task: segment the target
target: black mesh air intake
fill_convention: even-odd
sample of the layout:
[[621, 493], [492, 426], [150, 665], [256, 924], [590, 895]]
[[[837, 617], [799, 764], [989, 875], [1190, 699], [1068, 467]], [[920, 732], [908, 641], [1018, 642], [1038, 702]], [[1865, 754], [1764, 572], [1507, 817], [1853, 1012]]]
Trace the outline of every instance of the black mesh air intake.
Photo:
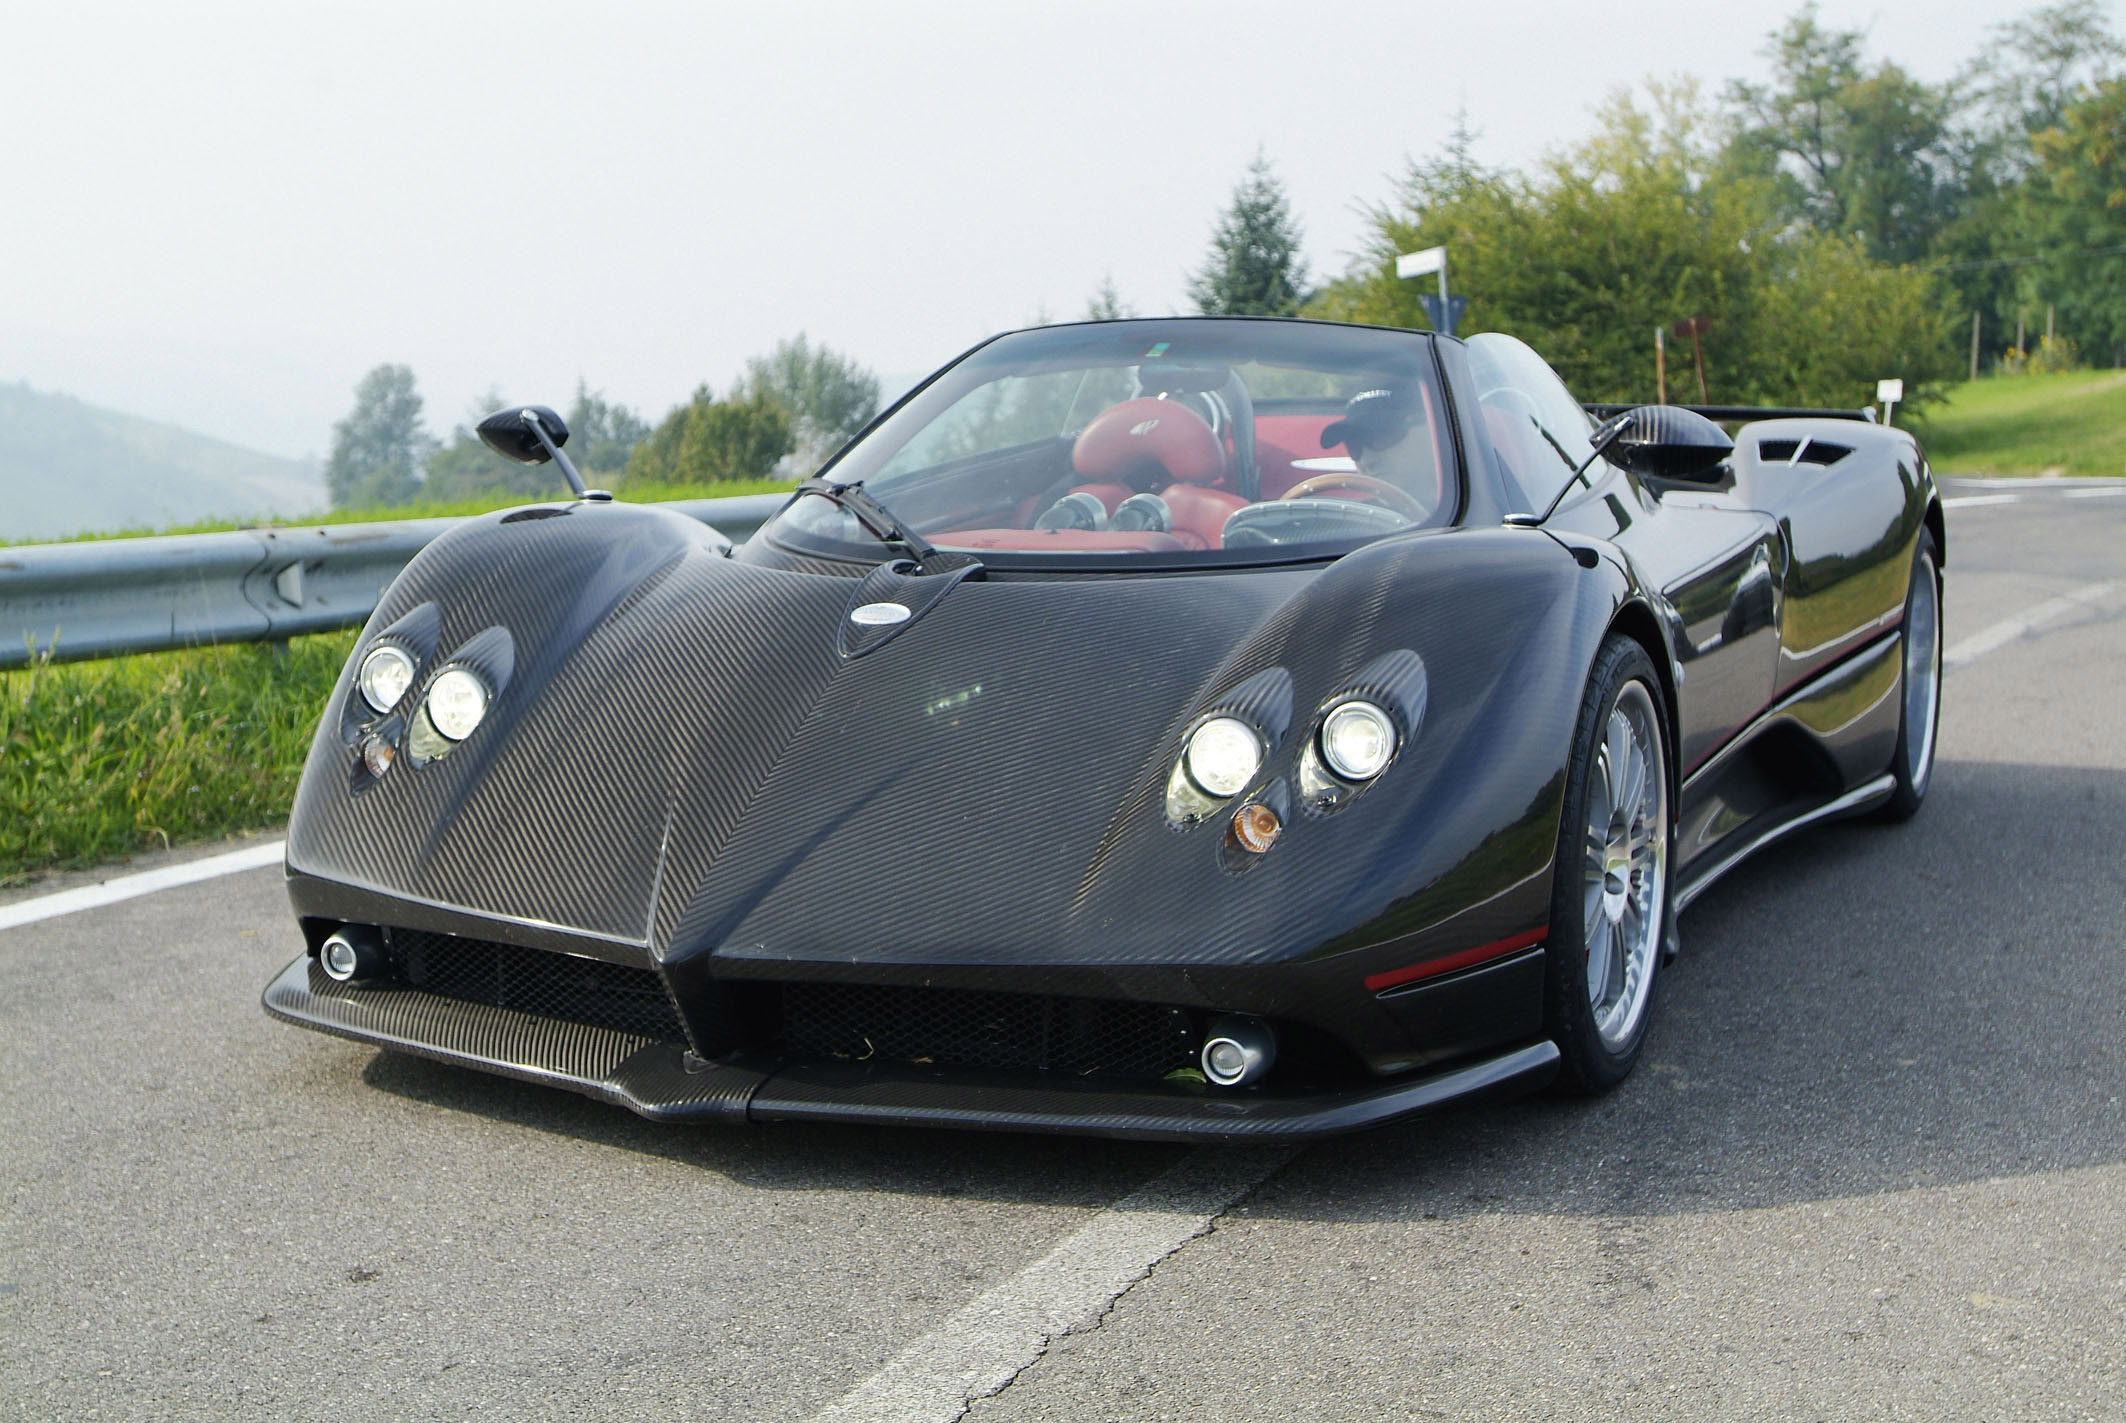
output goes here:
[[1098, 1076], [1154, 1078], [1195, 1063], [1197, 1036], [1185, 1010], [1150, 1004], [959, 990], [795, 982], [784, 986], [783, 1026], [786, 1045], [797, 1054], [854, 1060]]
[[387, 952], [393, 977], [409, 986], [442, 996], [618, 1031], [684, 1046], [688, 1039], [664, 982], [654, 970], [481, 940], [402, 929], [387, 930]]

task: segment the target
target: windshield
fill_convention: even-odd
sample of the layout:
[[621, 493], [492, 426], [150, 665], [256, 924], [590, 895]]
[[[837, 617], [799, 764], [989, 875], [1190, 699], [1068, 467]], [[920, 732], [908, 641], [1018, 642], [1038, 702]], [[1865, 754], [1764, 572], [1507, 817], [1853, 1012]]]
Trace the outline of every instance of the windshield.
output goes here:
[[[1426, 335], [1294, 321], [1180, 319], [1090, 324], [1016, 333], [986, 344], [952, 367], [863, 438], [824, 474], [834, 483], [859, 483], [905, 527], [941, 548], [972, 551], [988, 562], [1172, 564], [1268, 561], [1325, 556], [1390, 533], [1453, 521], [1462, 490]], [[821, 496], [798, 498], [765, 530], [776, 542], [803, 552], [876, 562], [881, 547], [851, 513]]]

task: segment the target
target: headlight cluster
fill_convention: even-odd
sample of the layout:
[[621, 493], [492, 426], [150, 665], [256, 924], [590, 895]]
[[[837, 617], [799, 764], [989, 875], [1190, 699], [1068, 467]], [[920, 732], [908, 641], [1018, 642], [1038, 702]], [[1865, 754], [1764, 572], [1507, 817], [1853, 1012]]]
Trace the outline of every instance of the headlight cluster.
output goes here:
[[[1166, 808], [1169, 821], [1180, 828], [1232, 812], [1232, 835], [1239, 848], [1256, 855], [1266, 851], [1284, 828], [1280, 820], [1285, 781], [1275, 780], [1259, 792], [1250, 791], [1263, 771], [1273, 744], [1282, 738], [1288, 712], [1275, 709], [1275, 700], [1264, 724], [1238, 710], [1222, 710], [1205, 717], [1188, 733], [1167, 784]], [[1348, 802], [1387, 770], [1406, 735], [1400, 717], [1371, 696], [1346, 695], [1328, 702], [1300, 748], [1295, 769], [1299, 793], [1315, 811], [1331, 811]], [[1230, 803], [1244, 795], [1248, 798], [1234, 810]], [[1246, 705], [1238, 696], [1230, 706]]]
[[[440, 757], [474, 733], [483, 721], [496, 695], [497, 685], [486, 673], [483, 652], [496, 637], [507, 643], [507, 634], [498, 628], [489, 630], [454, 653], [453, 658], [427, 677], [425, 688], [418, 691], [434, 635], [404, 637], [394, 627], [361, 658], [354, 681], [359, 704], [350, 701], [350, 713], [365, 707], [378, 721], [358, 716], [350, 733], [370, 778], [380, 779], [392, 768], [403, 748], [416, 766]], [[416, 704], [401, 711], [411, 693]], [[503, 659], [501, 676], [506, 680], [508, 661]]]

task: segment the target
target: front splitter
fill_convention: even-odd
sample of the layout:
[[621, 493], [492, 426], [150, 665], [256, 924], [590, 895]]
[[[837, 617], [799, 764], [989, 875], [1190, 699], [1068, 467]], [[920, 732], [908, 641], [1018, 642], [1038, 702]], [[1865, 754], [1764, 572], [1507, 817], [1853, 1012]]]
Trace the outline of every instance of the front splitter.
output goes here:
[[822, 1121], [1071, 1134], [1164, 1141], [1217, 1141], [1307, 1138], [1371, 1128], [1454, 1101], [1515, 1094], [1541, 1086], [1555, 1076], [1560, 1054], [1548, 1040], [1432, 1075], [1348, 1091], [1222, 1093], [1187, 1082], [1114, 1086], [1010, 1074], [969, 1075], [938, 1070], [856, 1063], [704, 1061], [674, 1046], [646, 1038], [398, 987], [360, 987], [335, 983], [306, 955], [297, 959], [265, 989], [263, 1004], [270, 1014], [299, 1025], [430, 1059], [575, 1091], [663, 1122]]

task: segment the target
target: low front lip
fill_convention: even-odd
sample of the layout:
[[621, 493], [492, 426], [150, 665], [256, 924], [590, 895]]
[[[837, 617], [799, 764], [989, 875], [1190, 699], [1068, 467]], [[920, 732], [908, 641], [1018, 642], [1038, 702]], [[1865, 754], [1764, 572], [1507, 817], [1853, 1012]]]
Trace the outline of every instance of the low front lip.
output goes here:
[[748, 1057], [709, 1063], [676, 1046], [612, 1030], [575, 1025], [405, 988], [366, 989], [333, 983], [306, 954], [292, 961], [263, 994], [264, 1008], [277, 1018], [352, 1040], [577, 1092], [667, 1122], [805, 1121], [1025, 1131], [1161, 1141], [1228, 1141], [1322, 1137], [1383, 1125], [1456, 1101], [1517, 1094], [1545, 1085], [1555, 1074], [1560, 1054], [1553, 1043], [1540, 1041], [1426, 1076], [1338, 1091], [1218, 1093], [1189, 1084], [1149, 1083], [1118, 1087], [1029, 1076]]

